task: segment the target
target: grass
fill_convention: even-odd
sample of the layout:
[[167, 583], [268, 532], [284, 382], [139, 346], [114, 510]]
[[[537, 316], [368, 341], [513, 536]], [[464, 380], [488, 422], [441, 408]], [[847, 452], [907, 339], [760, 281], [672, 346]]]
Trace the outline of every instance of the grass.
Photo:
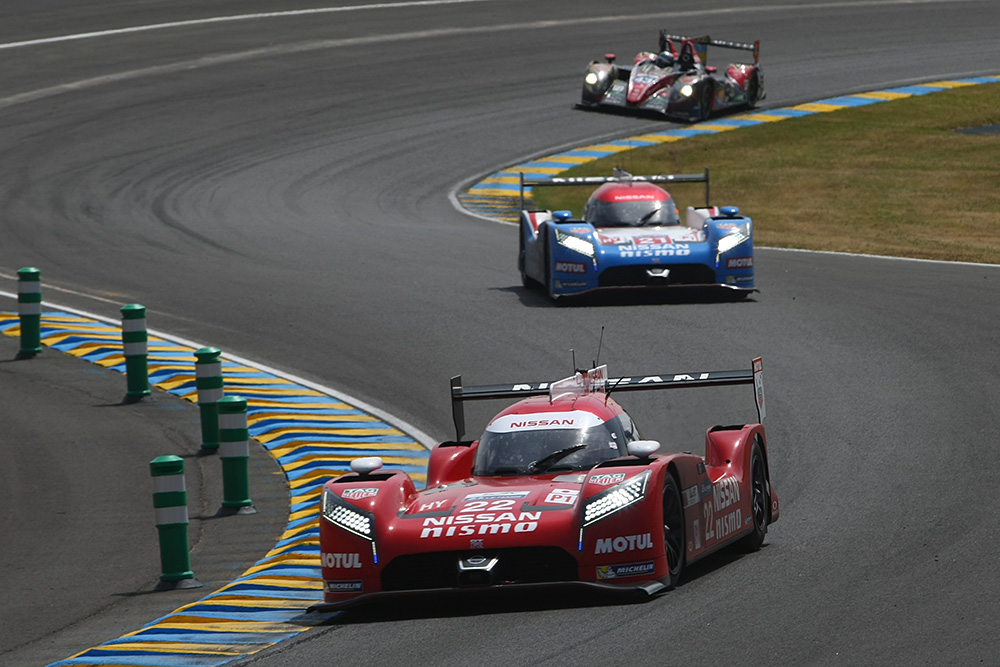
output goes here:
[[[1000, 264], [1000, 134], [965, 134], [956, 130], [1000, 124], [1000, 83], [973, 86], [750, 127], [632, 150], [572, 169], [564, 176], [607, 175], [618, 165], [634, 174], [695, 173], [710, 168], [712, 204], [737, 206], [755, 221], [755, 245]], [[570, 209], [578, 216], [592, 188], [535, 188], [534, 200], [542, 209]], [[704, 185], [678, 184], [669, 188], [680, 208], [704, 203]]]

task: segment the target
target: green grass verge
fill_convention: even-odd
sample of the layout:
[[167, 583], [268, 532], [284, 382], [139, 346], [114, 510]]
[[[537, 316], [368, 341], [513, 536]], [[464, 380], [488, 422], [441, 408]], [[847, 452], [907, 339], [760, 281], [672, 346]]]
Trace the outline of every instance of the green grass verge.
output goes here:
[[[609, 175], [615, 165], [636, 174], [695, 173], [710, 168], [712, 204], [737, 206], [755, 221], [755, 245], [1000, 264], [1000, 134], [965, 134], [956, 130], [1000, 124], [1000, 83], [979, 85], [786, 120], [632, 150], [577, 167], [560, 176]], [[535, 188], [535, 205], [548, 209], [568, 209], [579, 215], [592, 188]], [[669, 188], [680, 208], [704, 203], [703, 185], [679, 184]]]

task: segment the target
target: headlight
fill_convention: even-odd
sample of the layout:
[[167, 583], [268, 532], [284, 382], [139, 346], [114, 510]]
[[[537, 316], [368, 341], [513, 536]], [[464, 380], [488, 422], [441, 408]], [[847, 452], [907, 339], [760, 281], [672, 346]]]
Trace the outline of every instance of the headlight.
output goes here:
[[689, 84], [685, 84], [679, 89], [679, 93], [684, 97], [690, 97], [693, 93], [693, 87]]
[[585, 82], [589, 85], [593, 86], [596, 85], [599, 80], [599, 75], [592, 71], [588, 72], [585, 78]]
[[744, 223], [740, 227], [723, 237], [718, 241], [717, 250], [718, 255], [724, 254], [750, 239], [750, 223]]
[[590, 498], [585, 502], [583, 510], [583, 527], [588, 526], [640, 501], [645, 498], [650, 472], [646, 471], [627, 480]]
[[322, 499], [322, 514], [323, 518], [335, 525], [353, 534], [373, 542], [375, 538], [375, 529], [374, 516], [369, 512], [360, 509], [343, 500], [339, 496], [328, 489], [324, 488]]
[[557, 229], [556, 232], [556, 239], [557, 243], [573, 251], [591, 258], [595, 258], [595, 248], [593, 243], [582, 238], [568, 234]]

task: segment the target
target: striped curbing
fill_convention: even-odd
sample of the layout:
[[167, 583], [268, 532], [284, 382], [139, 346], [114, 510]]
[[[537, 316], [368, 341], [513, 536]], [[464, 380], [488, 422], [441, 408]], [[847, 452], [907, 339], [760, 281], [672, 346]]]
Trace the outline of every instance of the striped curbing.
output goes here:
[[[715, 118], [695, 124], [574, 149], [552, 155], [537, 158], [493, 173], [457, 195], [458, 202], [472, 214], [508, 223], [517, 223], [520, 217], [520, 181], [522, 172], [526, 178], [537, 179], [556, 176], [576, 166], [611, 156], [626, 150], [686, 139], [690, 137], [717, 133], [778, 121], [943, 91], [961, 87], [1000, 82], [1000, 74], [910, 85], [883, 90], [835, 97], [785, 108], [770, 110], [757, 109], [729, 117]], [[530, 196], [531, 188], [525, 188], [525, 197]]]
[[[236, 363], [221, 356], [225, 392], [246, 399], [248, 435], [268, 450], [285, 473], [290, 489], [289, 520], [285, 531], [273, 548], [243, 575], [199, 601], [183, 607], [128, 634], [52, 664], [50, 667], [85, 665], [212, 667], [251, 655], [327, 621], [333, 614], [306, 614], [307, 607], [322, 600], [319, 536], [319, 507], [322, 485], [330, 478], [349, 471], [352, 458], [380, 454], [389, 466], [407, 471], [419, 485], [426, 481], [427, 449], [415, 439], [380, 418], [333, 396], [246, 364]], [[126, 369], [120, 327], [65, 312], [50, 312], [41, 314], [41, 341], [44, 345], [121, 373]], [[148, 373], [150, 385], [195, 403], [197, 398], [196, 348], [148, 335]], [[20, 336], [20, 325], [17, 313], [0, 313], [0, 332], [9, 336]]]

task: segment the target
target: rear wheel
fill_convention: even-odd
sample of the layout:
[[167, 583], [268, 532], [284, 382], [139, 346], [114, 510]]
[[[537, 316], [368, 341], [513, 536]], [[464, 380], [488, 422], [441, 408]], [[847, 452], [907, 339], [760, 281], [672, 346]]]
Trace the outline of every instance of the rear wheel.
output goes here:
[[754, 108], [757, 104], [760, 98], [760, 76], [758, 72], [754, 71], [748, 84], [747, 91], [747, 106], [750, 108]]
[[758, 550], [764, 541], [767, 531], [770, 497], [762, 448], [759, 441], [755, 439], [751, 453], [750, 472], [751, 514], [753, 521], [753, 530], [747, 537], [743, 538], [740, 544], [745, 551], [750, 552]]
[[668, 568], [668, 575], [664, 578], [664, 582], [668, 588], [673, 588], [680, 578], [685, 560], [685, 524], [683, 508], [679, 486], [673, 475], [667, 471], [664, 484], [663, 495], [663, 522], [664, 544]]

